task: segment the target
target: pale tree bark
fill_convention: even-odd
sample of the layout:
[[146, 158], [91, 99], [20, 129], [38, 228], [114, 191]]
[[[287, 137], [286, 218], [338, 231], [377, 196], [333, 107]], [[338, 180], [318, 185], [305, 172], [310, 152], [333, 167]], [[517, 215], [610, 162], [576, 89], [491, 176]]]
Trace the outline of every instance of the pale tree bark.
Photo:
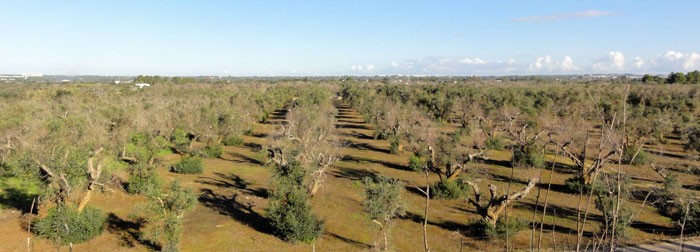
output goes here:
[[465, 158], [462, 164], [447, 165], [443, 168], [438, 165], [434, 148], [430, 145], [428, 148], [430, 154], [430, 158], [427, 163], [427, 169], [432, 172], [437, 174], [440, 178], [440, 180], [444, 180], [451, 181], [457, 178], [460, 174], [466, 170], [466, 164], [472, 162], [476, 160], [483, 160], [487, 159], [485, 156], [485, 150], [481, 149], [474, 153], [465, 154]]
[[427, 232], [428, 216], [429, 208], [430, 192], [430, 188], [428, 176], [428, 171], [427, 167], [424, 167], [424, 171], [426, 182], [426, 189], [424, 190], [418, 186], [414, 187], [424, 194], [426, 198], [425, 203], [424, 217], [423, 226], [423, 236], [424, 250], [425, 252], [429, 252], [430, 250], [428, 244]]
[[35, 163], [39, 166], [41, 172], [47, 184], [53, 184], [57, 185], [59, 190], [56, 199], [56, 203], [60, 205], [65, 202], [72, 189], [69, 183], [65, 177], [65, 173], [61, 173], [57, 175], [46, 165], [39, 160], [35, 159]]
[[[569, 147], [574, 143], [571, 139], [563, 143], [553, 140], [551, 133], [549, 143], [554, 144], [566, 156], [573, 161], [578, 172], [579, 179], [582, 184], [588, 186], [592, 185], [593, 179], [611, 159], [613, 157], [621, 151], [617, 148], [612, 148], [608, 150], [601, 148], [594, 159], [586, 165], [586, 157], [590, 140], [589, 134], [586, 134], [585, 143], [579, 153]], [[601, 139], [601, 142], [606, 142], [606, 139]]]
[[318, 166], [316, 170], [312, 174], [312, 182], [309, 189], [309, 194], [313, 197], [317, 193], [318, 189], [322, 187], [326, 176], [326, 171], [334, 162], [338, 160], [338, 157], [334, 155], [320, 153], [314, 158], [318, 161]]
[[95, 186], [99, 184], [98, 181], [102, 171], [102, 164], [100, 161], [95, 167], [95, 158], [104, 148], [100, 148], [94, 152], [88, 159], [88, 165], [87, 169], [88, 177], [88, 186], [87, 191], [83, 197], [80, 201], [77, 209], [79, 213], [82, 212], [91, 198], [95, 188]]
[[497, 187], [492, 184], [489, 185], [490, 197], [488, 201], [484, 204], [480, 203], [481, 199], [481, 195], [477, 184], [472, 182], [465, 182], [473, 188], [474, 194], [474, 198], [469, 198], [468, 200], [470, 204], [474, 206], [481, 217], [488, 223], [495, 226], [500, 216], [509, 204], [513, 202], [521, 199], [528, 195], [532, 188], [536, 185], [538, 181], [536, 178], [531, 178], [526, 187], [519, 191], [497, 197]]

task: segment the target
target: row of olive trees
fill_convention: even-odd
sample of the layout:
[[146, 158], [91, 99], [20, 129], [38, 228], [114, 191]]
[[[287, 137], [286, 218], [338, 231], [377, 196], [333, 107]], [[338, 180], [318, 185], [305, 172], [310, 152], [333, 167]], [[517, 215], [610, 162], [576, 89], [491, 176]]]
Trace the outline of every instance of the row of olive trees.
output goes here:
[[[435, 111], [423, 114], [435, 120], [423, 122], [416, 115], [390, 120], [397, 123], [381, 123], [382, 115], [391, 114], [398, 107], [405, 107], [404, 111], [416, 111], [416, 102], [426, 102], [425, 96], [414, 100], [413, 95], [432, 87], [376, 86], [345, 85], [342, 94], [369, 122], [374, 124], [376, 133], [390, 132], [394, 129], [405, 129], [404, 137], [410, 144], [412, 139], [421, 146], [411, 146], [415, 153], [409, 162], [409, 169], [433, 171], [439, 177], [443, 188], [453, 188], [458, 191], [458, 184], [447, 185], [443, 182], [453, 179], [463, 171], [467, 161], [473, 161], [475, 157], [484, 158], [478, 144], [465, 144], [459, 138], [465, 135], [472, 138], [469, 134], [477, 124], [485, 139], [484, 146], [497, 148], [497, 131], [511, 143], [513, 166], [544, 168], [545, 153], [560, 153], [573, 161], [577, 175], [566, 182], [570, 190], [588, 196], [588, 202], [594, 195], [596, 208], [604, 214], [602, 237], [611, 237], [610, 248], [614, 246], [632, 221], [628, 204], [624, 202], [629, 195], [625, 175], [618, 170], [612, 177], [608, 174], [600, 175], [606, 167], [613, 168], [612, 163], [647, 164], [651, 161], [643, 146], [651, 140], [663, 141], [671, 123], [677, 134], [679, 125], [688, 124], [689, 120], [676, 120], [686, 113], [698, 113], [685, 106], [696, 102], [678, 103], [664, 100], [666, 94], [671, 97], [684, 93], [694, 97], [696, 91], [684, 89], [657, 92], [655, 97], [644, 94], [650, 91], [660, 91], [656, 88], [644, 88], [640, 90], [622, 92], [618, 87], [615, 92], [604, 93], [601, 89], [586, 90], [578, 99], [555, 97], [544, 103], [552, 105], [557, 104], [555, 112], [539, 108], [533, 113], [529, 108], [518, 105], [511, 110], [501, 107], [500, 111], [494, 111], [488, 101], [499, 101], [483, 96], [475, 99], [471, 89], [451, 102], [455, 108], [452, 121], [457, 122], [457, 131], [450, 135], [431, 132], [424, 127], [445, 117], [431, 116], [435, 114], [450, 115], [431, 108], [424, 111]], [[688, 142], [686, 148], [692, 151], [695, 137], [693, 127], [684, 134]], [[493, 208], [483, 214], [488, 222], [496, 223], [498, 208]], [[577, 229], [579, 236], [583, 233], [588, 212], [587, 206], [584, 214]], [[588, 122], [599, 125], [599, 133], [591, 133], [587, 127], [580, 127]], [[423, 126], [418, 134], [412, 135], [410, 130], [413, 125]], [[536, 103], [543, 101], [542, 93], [535, 93]], [[440, 196], [440, 188], [437, 184], [433, 189], [434, 195]], [[460, 147], [476, 148], [476, 151], [464, 152]], [[578, 105], [571, 115], [560, 112], [570, 110]], [[476, 199], [481, 198], [477, 188]], [[473, 205], [479, 208], [477, 199]]]
[[[284, 89], [276, 86], [222, 86], [215, 91], [210, 85], [159, 85], [143, 90], [132, 90], [126, 87], [94, 84], [84, 85], [27, 86], [7, 88], [8, 94], [1, 97], [0, 112], [8, 118], [0, 123], [0, 138], [4, 144], [0, 147], [1, 173], [3, 178], [12, 177], [41, 187], [35, 199], [31, 210], [44, 217], [31, 226], [37, 234], [63, 244], [83, 242], [99, 234], [104, 228], [105, 216], [101, 210], [90, 206], [90, 200], [97, 191], [112, 191], [120, 188], [120, 182], [126, 180], [113, 174], [124, 168], [129, 174], [127, 191], [147, 195], [166, 215], [161, 220], [166, 233], [178, 229], [183, 210], [190, 208], [193, 197], [178, 206], [168, 206], [167, 197], [174, 190], [182, 191], [180, 187], [164, 191], [156, 172], [159, 156], [173, 152], [188, 156], [221, 156], [219, 144], [240, 143], [240, 136], [248, 133], [264, 113], [255, 101], [255, 97], [277, 97], [270, 90]], [[165, 250], [177, 250], [177, 245], [171, 241], [179, 239], [178, 231], [163, 242]], [[27, 210], [30, 206], [16, 206]], [[158, 222], [150, 219], [154, 226]], [[28, 204], [25, 199], [21, 204]]]
[[278, 132], [270, 136], [268, 150], [268, 162], [273, 172], [273, 177], [271, 185], [270, 201], [266, 210], [272, 226], [276, 230], [276, 234], [288, 241], [313, 242], [323, 231], [323, 221], [313, 214], [309, 201], [323, 186], [328, 168], [339, 158], [338, 148], [339, 143], [334, 132], [335, 126], [335, 109], [332, 103], [331, 92], [325, 88], [309, 86], [286, 104], [285, 123], [281, 124]]

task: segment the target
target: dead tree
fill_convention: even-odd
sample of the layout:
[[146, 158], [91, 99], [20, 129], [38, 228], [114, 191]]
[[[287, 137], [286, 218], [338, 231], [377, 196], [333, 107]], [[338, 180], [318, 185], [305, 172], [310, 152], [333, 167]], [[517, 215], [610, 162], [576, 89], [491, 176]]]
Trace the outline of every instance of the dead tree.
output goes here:
[[83, 197], [80, 201], [78, 207], [78, 212], [82, 212], [85, 207], [91, 198], [96, 185], [102, 185], [98, 181], [102, 172], [102, 162], [99, 162], [95, 167], [95, 157], [104, 149], [100, 148], [98, 150], [94, 151], [88, 159], [87, 165], [88, 165], [87, 169], [87, 173], [88, 183], [87, 191]]
[[495, 226], [500, 216], [509, 204], [525, 197], [538, 182], [537, 178], [531, 178], [526, 187], [520, 191], [514, 192], [508, 195], [497, 196], [497, 187], [492, 184], [489, 185], [490, 197], [485, 203], [480, 202], [482, 196], [476, 183], [470, 182], [465, 182], [473, 188], [474, 194], [474, 198], [469, 198], [468, 202], [476, 208], [477, 212], [483, 219], [487, 223], [493, 226]]
[[611, 141], [609, 137], [604, 137], [601, 141], [598, 151], [593, 157], [591, 162], [586, 163], [586, 158], [588, 153], [590, 141], [590, 136], [587, 132], [583, 147], [578, 151], [573, 148], [573, 139], [570, 139], [563, 143], [553, 139], [553, 134], [550, 133], [550, 143], [555, 145], [565, 155], [574, 162], [574, 165], [578, 172], [578, 177], [579, 181], [582, 185], [591, 186], [594, 178], [611, 159], [621, 152], [621, 148]]
[[527, 163], [523, 164], [524, 160], [521, 160], [533, 154], [536, 154], [531, 152], [537, 152], [536, 146], [536, 142], [544, 131], [543, 129], [535, 133], [531, 133], [531, 129], [527, 123], [522, 126], [517, 126], [517, 114], [513, 115], [507, 116], [504, 128], [503, 129], [509, 139], [511, 139], [516, 145], [512, 148], [513, 156], [513, 165], [523, 165], [527, 166], [536, 165]]
[[477, 151], [473, 153], [468, 153], [463, 155], [462, 160], [457, 162], [454, 164], [449, 163], [442, 165], [439, 164], [436, 157], [436, 152], [432, 145], [428, 147], [430, 158], [428, 161], [426, 166], [428, 170], [438, 175], [441, 181], [451, 181], [458, 177], [458, 175], [465, 171], [466, 171], [466, 164], [473, 162], [477, 160], [483, 160], [487, 159], [485, 155], [485, 149], [482, 148]]
[[[58, 173], [54, 172], [50, 167], [37, 159], [35, 161], [39, 167], [44, 179], [47, 184], [58, 187], [58, 191], [56, 195], [55, 201], [57, 205], [64, 205], [68, 197], [72, 190], [72, 188], [62, 171]], [[104, 148], [100, 148], [91, 153], [88, 159], [86, 171], [88, 183], [87, 191], [80, 200], [78, 206], [78, 212], [82, 212], [91, 198], [96, 186], [105, 186], [99, 182], [99, 179], [102, 172], [102, 163], [100, 162], [95, 166], [95, 158]]]
[[267, 155], [268, 159], [264, 165], [268, 165], [273, 162], [277, 165], [280, 166], [286, 166], [287, 162], [282, 153], [282, 152], [281, 148], [277, 147], [268, 147], [267, 150]]
[[661, 178], [665, 180], [668, 176], [667, 171], [665, 168], [660, 168], [656, 167], [653, 163], [651, 164], [650, 164], [652, 168]]
[[57, 174], [53, 172], [51, 168], [50, 168], [42, 162], [35, 158], [35, 163], [39, 166], [43, 181], [50, 186], [53, 186], [59, 188], [55, 196], [55, 203], [58, 205], [63, 205], [68, 197], [72, 189], [70, 185], [63, 172]]
[[339, 157], [331, 154], [317, 153], [314, 158], [317, 165], [316, 169], [312, 173], [312, 179], [311, 183], [309, 187], [309, 193], [312, 197], [316, 194], [318, 190], [323, 184], [325, 179], [326, 173], [325, 173], [328, 168], [332, 164], [339, 159]]

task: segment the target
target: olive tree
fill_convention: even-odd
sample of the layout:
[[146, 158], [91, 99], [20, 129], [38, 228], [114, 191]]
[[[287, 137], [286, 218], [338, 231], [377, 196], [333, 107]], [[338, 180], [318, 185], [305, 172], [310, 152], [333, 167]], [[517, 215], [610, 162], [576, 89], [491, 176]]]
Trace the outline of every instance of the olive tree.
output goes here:
[[380, 175], [372, 177], [364, 177], [363, 182], [365, 189], [365, 198], [362, 203], [365, 209], [372, 221], [379, 225], [384, 241], [384, 250], [389, 250], [388, 243], [388, 237], [389, 227], [393, 219], [405, 215], [406, 209], [405, 203], [401, 196], [401, 192], [403, 185], [399, 180], [390, 178]]

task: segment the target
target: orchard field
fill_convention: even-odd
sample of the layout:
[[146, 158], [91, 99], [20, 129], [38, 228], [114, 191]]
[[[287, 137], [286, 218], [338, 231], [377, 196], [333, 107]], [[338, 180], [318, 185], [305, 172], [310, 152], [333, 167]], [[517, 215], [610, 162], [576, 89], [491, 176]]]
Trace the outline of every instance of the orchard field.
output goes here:
[[648, 84], [632, 81], [623, 82], [567, 83], [548, 81], [519, 81], [417, 79], [408, 84], [382, 80], [240, 80], [229, 83], [205, 83], [185, 78], [176, 81], [146, 80], [155, 83], [146, 88], [109, 84], [3, 84], [0, 94], [0, 251], [96, 251], [294, 251], [522, 251], [605, 250], [609, 248], [693, 236], [700, 232], [700, 155], [700, 89], [694, 84]]

